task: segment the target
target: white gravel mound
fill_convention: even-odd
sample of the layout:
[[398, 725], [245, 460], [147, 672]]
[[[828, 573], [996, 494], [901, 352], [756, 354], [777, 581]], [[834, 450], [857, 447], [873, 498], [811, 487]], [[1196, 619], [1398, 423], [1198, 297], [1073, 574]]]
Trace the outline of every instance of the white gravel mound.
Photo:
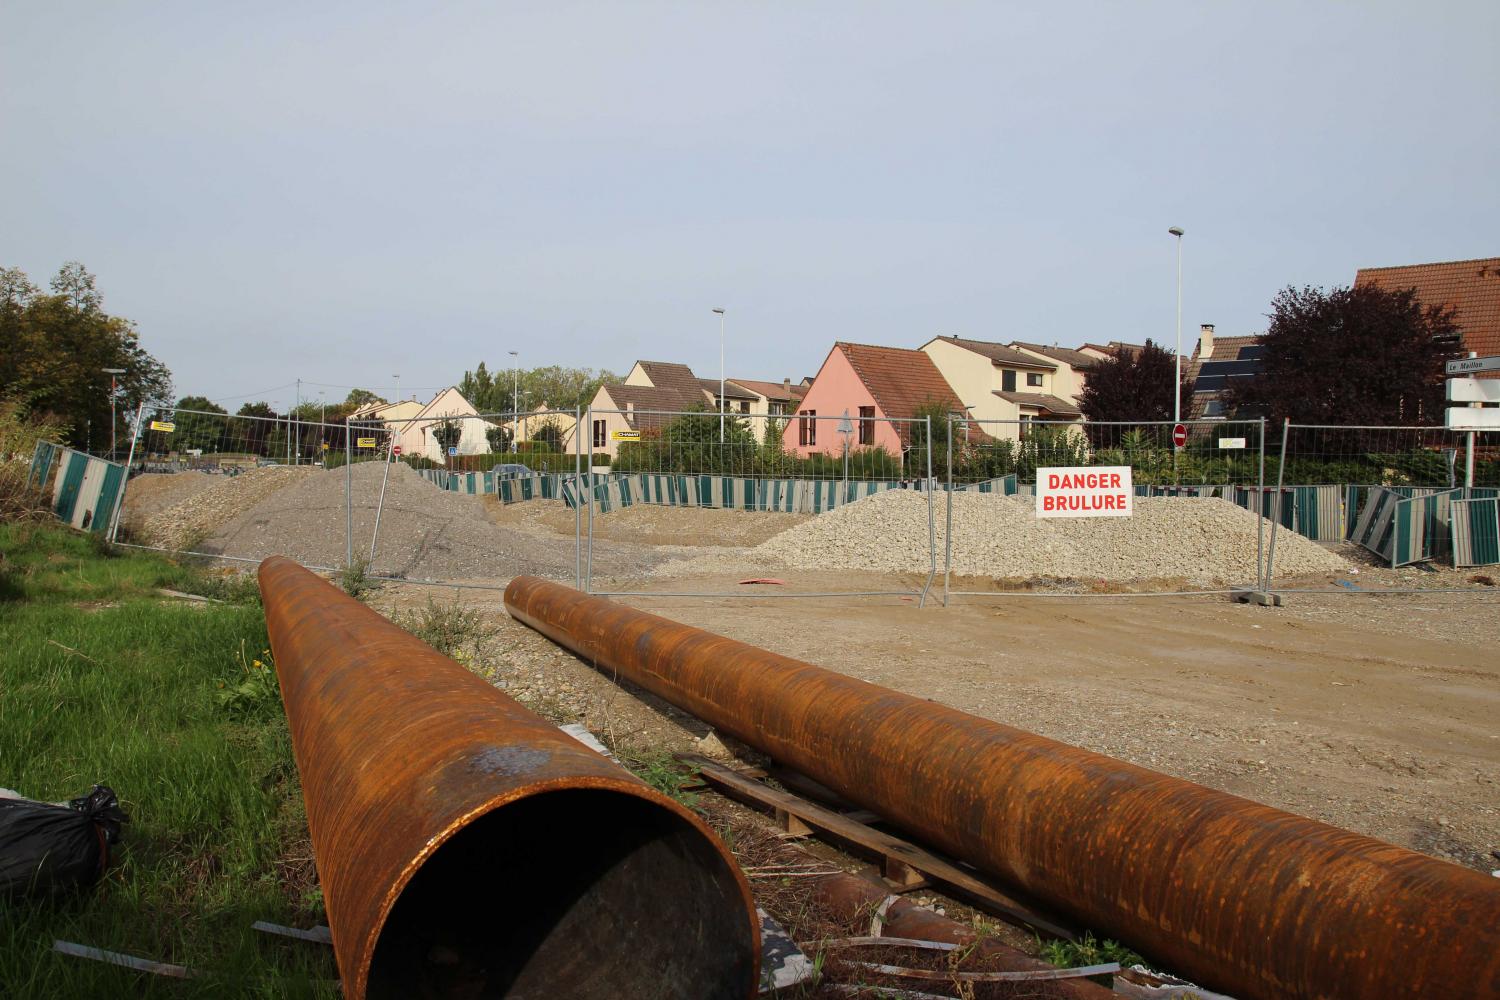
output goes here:
[[[1243, 582], [1255, 577], [1258, 516], [1222, 499], [1136, 498], [1132, 517], [1037, 519], [1032, 499], [962, 492], [953, 496], [953, 570], [955, 574], [1003, 579], [1052, 578], [1121, 581], [1178, 578], [1201, 584]], [[910, 573], [928, 570], [928, 500], [922, 492], [893, 490], [860, 500], [790, 529], [748, 551], [745, 561], [753, 563], [772, 559], [796, 569]], [[1340, 557], [1292, 531], [1280, 530], [1277, 539], [1277, 572], [1292, 575], [1345, 570], [1348, 564]], [[939, 570], [942, 566], [945, 535], [945, 497], [934, 497]], [[711, 572], [720, 568], [702, 559], [663, 567], [661, 571]], [[1265, 521], [1265, 540], [1269, 543], [1270, 523]]]

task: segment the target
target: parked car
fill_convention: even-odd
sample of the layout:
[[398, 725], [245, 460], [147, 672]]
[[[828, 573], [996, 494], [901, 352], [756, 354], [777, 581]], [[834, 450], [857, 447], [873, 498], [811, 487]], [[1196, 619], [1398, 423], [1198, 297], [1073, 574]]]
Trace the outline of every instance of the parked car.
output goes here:
[[495, 471], [497, 478], [506, 479], [518, 478], [533, 475], [533, 471], [523, 464], [511, 463], [497, 465]]

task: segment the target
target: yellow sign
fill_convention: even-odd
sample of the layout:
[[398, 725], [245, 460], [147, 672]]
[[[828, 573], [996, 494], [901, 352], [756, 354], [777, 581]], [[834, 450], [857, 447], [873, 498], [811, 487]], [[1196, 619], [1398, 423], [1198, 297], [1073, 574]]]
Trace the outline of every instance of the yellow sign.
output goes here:
[[327, 452], [330, 448], [330, 445], [326, 442], [321, 445], [322, 450]]
[[154, 420], [150, 422], [149, 429], [153, 431], [172, 432], [175, 430], [175, 423], [166, 421], [160, 421]]
[[612, 439], [616, 441], [638, 441], [640, 438], [640, 432], [635, 430], [617, 430], [612, 432]]
[[357, 439], [357, 447], [362, 448], [375, 448], [378, 440], [374, 437], [361, 437]]

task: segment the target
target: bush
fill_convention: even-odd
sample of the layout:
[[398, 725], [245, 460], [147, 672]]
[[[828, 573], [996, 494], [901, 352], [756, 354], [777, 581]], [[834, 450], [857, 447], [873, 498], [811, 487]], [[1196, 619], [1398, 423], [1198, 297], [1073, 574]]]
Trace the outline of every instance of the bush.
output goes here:
[[18, 401], [0, 401], [0, 521], [16, 521], [42, 517], [48, 512], [48, 505], [41, 489], [42, 484], [28, 484], [31, 463], [37, 442], [44, 440], [61, 443], [66, 435], [60, 425], [45, 419], [35, 420]]

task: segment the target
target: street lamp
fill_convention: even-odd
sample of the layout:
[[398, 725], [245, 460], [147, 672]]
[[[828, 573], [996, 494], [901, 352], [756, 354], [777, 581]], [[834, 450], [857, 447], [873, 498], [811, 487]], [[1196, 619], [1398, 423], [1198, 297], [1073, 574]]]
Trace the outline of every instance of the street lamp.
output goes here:
[[393, 374], [394, 386], [393, 395], [394, 397], [393, 402], [400, 403], [399, 384], [399, 374]]
[[117, 376], [126, 372], [124, 368], [104, 368], [100, 370], [111, 375], [110, 401], [111, 405], [111, 444], [110, 459], [114, 460], [116, 453], [116, 412]]
[[725, 407], [724, 403], [725, 385], [724, 345], [725, 341], [725, 309], [717, 307], [711, 310], [720, 317], [721, 350], [721, 365], [719, 395], [720, 435], [721, 446], [725, 441]]
[[1177, 239], [1177, 310], [1175, 363], [1174, 367], [1173, 402], [1174, 424], [1180, 423], [1182, 331], [1182, 238], [1185, 232], [1181, 227], [1173, 226], [1167, 231]]
[[513, 422], [517, 420], [519, 412], [518, 351], [512, 350], [508, 352], [513, 359], [512, 365], [513, 369]]

